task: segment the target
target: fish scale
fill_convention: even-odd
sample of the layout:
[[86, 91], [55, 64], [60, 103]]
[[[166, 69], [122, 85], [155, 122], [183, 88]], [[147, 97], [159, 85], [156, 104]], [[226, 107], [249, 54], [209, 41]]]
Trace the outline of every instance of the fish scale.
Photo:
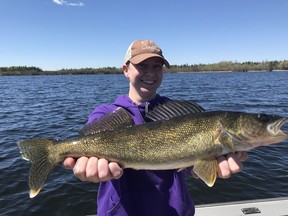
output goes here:
[[[201, 111], [194, 113], [195, 109], [187, 109], [190, 105], [185, 103], [185, 109], [180, 112], [183, 103], [178, 101], [170, 101], [155, 108], [147, 115], [156, 121], [138, 125], [130, 125], [131, 120], [125, 109], [119, 108], [103, 120], [100, 119], [91, 126], [87, 126], [86, 136], [60, 141], [42, 138], [30, 139], [19, 142], [18, 146], [22, 157], [30, 161], [31, 165], [29, 177], [30, 197], [36, 196], [40, 191], [49, 175], [58, 163], [62, 162], [67, 157], [73, 157], [77, 158], [82, 156], [104, 158], [116, 162], [123, 168], [158, 170], [177, 169], [181, 170], [187, 167], [193, 166], [193, 170], [209, 187], [214, 185], [217, 175], [217, 157], [234, 151], [246, 151], [260, 146], [282, 142], [288, 138], [288, 133], [281, 130], [282, 126], [288, 122], [288, 118], [274, 115], [245, 113], [241, 112], [217, 111], [207, 112]], [[114, 116], [121, 126], [115, 126]], [[176, 109], [175, 117], [171, 114]], [[166, 109], [169, 110], [169, 117], [167, 114]], [[154, 118], [153, 112], [158, 116]], [[112, 120], [112, 124], [106, 124]], [[97, 132], [93, 132], [94, 127]], [[166, 115], [161, 117], [162, 113]]]

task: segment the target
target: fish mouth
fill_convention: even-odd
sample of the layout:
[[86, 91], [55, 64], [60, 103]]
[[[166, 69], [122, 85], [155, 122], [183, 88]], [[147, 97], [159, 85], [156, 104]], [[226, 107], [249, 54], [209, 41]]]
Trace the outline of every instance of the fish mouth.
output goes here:
[[284, 118], [282, 118], [278, 120], [274, 123], [267, 126], [267, 128], [270, 134], [274, 136], [283, 136], [287, 138], [288, 138], [288, 131], [284, 131], [280, 129], [284, 126], [284, 124], [288, 123], [288, 118], [286, 117]]

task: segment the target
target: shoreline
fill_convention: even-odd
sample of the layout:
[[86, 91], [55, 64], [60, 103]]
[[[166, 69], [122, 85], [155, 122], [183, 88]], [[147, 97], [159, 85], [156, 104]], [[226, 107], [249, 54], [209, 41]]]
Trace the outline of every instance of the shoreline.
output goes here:
[[[99, 73], [95, 72], [93, 73], [77, 72], [73, 73], [69, 72], [65, 73], [57, 71], [50, 71], [34, 72], [30, 72], [24, 71], [26, 72], [14, 71], [10, 71], [8, 72], [0, 72], [0, 76], [42, 76], [61, 75], [96, 75], [115, 74], [122, 74], [122, 72], [116, 72], [118, 73], [113, 72], [109, 73], [110, 72], [104, 73]], [[241, 71], [226, 71], [222, 70], [224, 71], [182, 71], [170, 72], [164, 71], [165, 74], [182, 73], [180, 74], [187, 73], [232, 73], [244, 73], [271, 72], [269, 73], [278, 72], [288, 72], [288, 70], [275, 70], [269, 71], [265, 70], [261, 70]]]

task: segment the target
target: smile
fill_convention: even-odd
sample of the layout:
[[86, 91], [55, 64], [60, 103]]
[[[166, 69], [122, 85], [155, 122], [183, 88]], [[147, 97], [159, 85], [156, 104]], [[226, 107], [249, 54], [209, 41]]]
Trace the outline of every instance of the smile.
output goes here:
[[155, 83], [155, 81], [149, 80], [141, 80], [142, 82], [146, 84], [151, 85]]

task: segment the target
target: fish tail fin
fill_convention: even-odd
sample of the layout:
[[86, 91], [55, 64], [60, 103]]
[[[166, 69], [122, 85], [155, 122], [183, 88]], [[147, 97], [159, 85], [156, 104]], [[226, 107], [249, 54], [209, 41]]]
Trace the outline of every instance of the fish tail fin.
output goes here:
[[46, 180], [50, 174], [57, 164], [58, 163], [50, 159], [49, 158], [49, 146], [53, 145], [55, 141], [48, 139], [34, 138], [36, 139], [30, 139], [22, 141], [17, 143], [18, 147], [19, 147], [22, 158], [31, 162], [31, 166], [29, 174], [29, 186], [30, 190], [29, 194], [31, 198], [35, 197], [41, 190]]

